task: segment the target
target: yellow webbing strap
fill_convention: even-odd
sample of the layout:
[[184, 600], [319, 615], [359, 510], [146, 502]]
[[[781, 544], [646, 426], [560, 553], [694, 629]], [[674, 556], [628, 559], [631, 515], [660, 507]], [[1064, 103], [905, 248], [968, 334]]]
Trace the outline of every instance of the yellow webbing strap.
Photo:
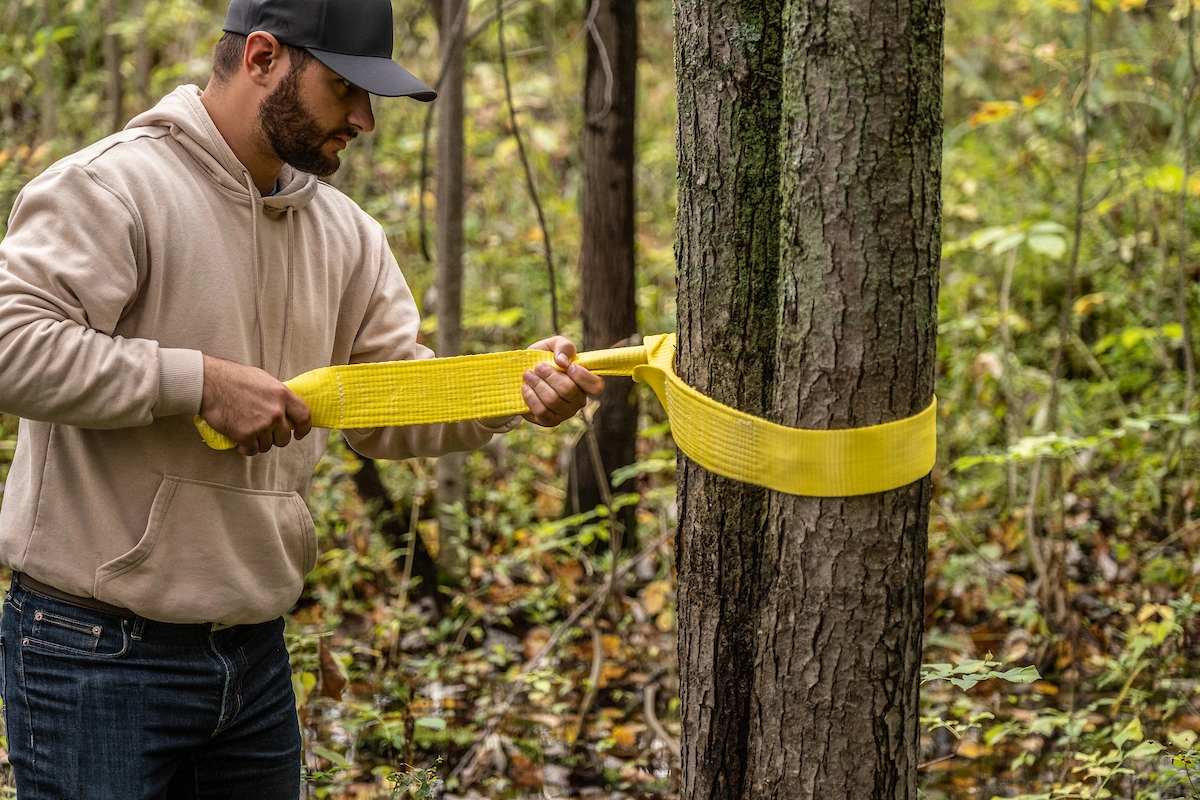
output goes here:
[[[929, 473], [936, 457], [935, 401], [917, 415], [890, 423], [846, 430], [813, 430], [790, 428], [748, 415], [712, 400], [685, 384], [674, 372], [675, 336], [671, 334], [646, 337], [644, 346], [579, 353], [575, 362], [602, 376], [630, 376], [651, 386], [667, 411], [676, 444], [690, 459], [716, 474], [790, 494], [829, 497], [870, 494], [905, 486]], [[537, 349], [481, 355], [401, 362], [359, 364], [318, 369], [289, 380], [285, 384], [310, 406], [313, 427], [340, 429], [450, 422], [514, 415], [528, 411], [520, 390], [525, 372], [540, 362], [554, 363], [551, 353]], [[216, 449], [229, 449], [235, 445], [196, 416], [196, 424], [208, 445]]]

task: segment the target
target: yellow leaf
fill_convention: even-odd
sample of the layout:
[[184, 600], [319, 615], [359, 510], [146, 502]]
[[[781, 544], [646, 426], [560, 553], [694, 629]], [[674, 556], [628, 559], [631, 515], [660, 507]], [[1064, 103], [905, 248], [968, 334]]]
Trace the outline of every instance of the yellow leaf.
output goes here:
[[655, 626], [660, 632], [669, 633], [675, 629], [675, 615], [673, 609], [665, 609], [662, 613], [658, 615], [655, 621]]
[[1129, 11], [1143, 9], [1146, 5], [1148, 0], [1120, 0], [1119, 6], [1122, 11]]
[[656, 616], [663, 610], [667, 597], [671, 591], [671, 586], [669, 582], [660, 580], [649, 583], [639, 594], [644, 608], [648, 615]]
[[973, 127], [990, 123], [1005, 119], [1013, 114], [1017, 107], [1016, 103], [1009, 101], [989, 101], [980, 103], [977, 109], [968, 118], [969, 125]]
[[1038, 87], [1022, 96], [1022, 104], [1026, 107], [1033, 107], [1040, 104], [1047, 94], [1047, 90], [1043, 87]]
[[974, 759], [984, 755], [990, 754], [991, 748], [973, 741], [965, 740], [959, 743], [956, 754], [959, 756], [970, 759]]
[[1086, 314], [1095, 308], [1105, 303], [1108, 298], [1108, 293], [1102, 292], [1085, 295], [1077, 299], [1073, 306], [1073, 311], [1075, 315], [1080, 316]]
[[610, 658], [618, 658], [622, 655], [621, 650], [621, 640], [619, 636], [615, 635], [604, 635], [601, 640], [602, 642], [602, 651], [605, 657]]
[[636, 733], [630, 730], [627, 726], [622, 725], [618, 725], [613, 728], [611, 737], [618, 746], [622, 748], [631, 748], [636, 744], [637, 738]]

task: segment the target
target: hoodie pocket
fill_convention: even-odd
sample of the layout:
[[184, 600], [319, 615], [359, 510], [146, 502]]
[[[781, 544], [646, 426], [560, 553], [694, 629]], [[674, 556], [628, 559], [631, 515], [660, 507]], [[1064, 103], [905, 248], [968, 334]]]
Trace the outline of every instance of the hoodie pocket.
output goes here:
[[303, 587], [304, 578], [316, 561], [316, 538], [312, 520], [302, 498], [295, 492], [258, 491], [166, 475], [154, 498], [145, 532], [134, 549], [104, 564], [96, 571], [94, 597], [159, 621], [185, 623], [219, 622], [230, 624], [257, 623], [278, 617], [296, 601]]

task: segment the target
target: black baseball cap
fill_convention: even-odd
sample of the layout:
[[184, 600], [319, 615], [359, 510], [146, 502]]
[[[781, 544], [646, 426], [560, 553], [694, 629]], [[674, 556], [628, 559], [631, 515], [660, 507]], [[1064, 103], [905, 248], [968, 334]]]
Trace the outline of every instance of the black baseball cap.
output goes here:
[[391, 97], [406, 96], [425, 102], [435, 100], [436, 92], [391, 59], [394, 39], [391, 0], [231, 0], [223, 31], [244, 35], [259, 31], [271, 33], [283, 44], [303, 48], [341, 77], [372, 94]]

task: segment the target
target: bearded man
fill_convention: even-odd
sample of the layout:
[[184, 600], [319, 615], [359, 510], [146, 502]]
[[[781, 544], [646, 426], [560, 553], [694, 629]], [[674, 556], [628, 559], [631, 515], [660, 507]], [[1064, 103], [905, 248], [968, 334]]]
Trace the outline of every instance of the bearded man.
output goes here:
[[[346, 363], [424, 358], [432, 354], [417, 343], [418, 312], [380, 226], [337, 190], [317, 180], [337, 170], [340, 150], [374, 127], [370, 94], [432, 100], [435, 93], [393, 61], [390, 0], [233, 0], [206, 90], [183, 85], [117, 133], [55, 164], [21, 191], [0, 249], [0, 409], [23, 418], [0, 517], [0, 560], [15, 571], [0, 623], [0, 679], [9, 750], [21, 799], [243, 798], [293, 800], [299, 796], [300, 742], [281, 616], [297, 598], [318, 554], [315, 533], [303, 497], [328, 435], [311, 431], [309, 408], [280, 381], [315, 368]], [[366, 457], [395, 459], [474, 449], [520, 422], [516, 417], [443, 425], [346, 431], [351, 446]], [[530, 371], [523, 388], [531, 422], [555, 426], [602, 389], [602, 379], [570, 363], [575, 347], [558, 336], [534, 346], [553, 351], [563, 370]], [[237, 444], [237, 452], [209, 450], [192, 425], [197, 412]]]

